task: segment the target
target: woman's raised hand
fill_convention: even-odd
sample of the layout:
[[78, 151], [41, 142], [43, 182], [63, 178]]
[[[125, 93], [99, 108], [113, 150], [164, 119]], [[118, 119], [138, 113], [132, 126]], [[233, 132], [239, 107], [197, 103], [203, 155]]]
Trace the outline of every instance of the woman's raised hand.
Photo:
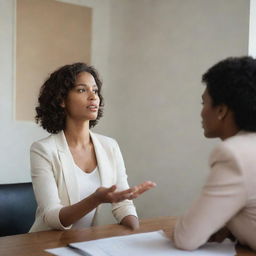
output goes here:
[[156, 183], [155, 183], [151, 181], [146, 181], [138, 185], [133, 187], [134, 191], [133, 194], [133, 198], [137, 198], [137, 197], [145, 192], [150, 189], [156, 187]]
[[102, 187], [98, 188], [95, 192], [95, 196], [98, 203], [117, 203], [127, 199], [131, 200], [138, 197], [140, 195], [150, 189], [155, 187], [156, 183], [150, 181], [146, 181], [141, 184], [138, 185], [122, 191], [116, 191], [117, 187], [114, 185], [108, 188]]

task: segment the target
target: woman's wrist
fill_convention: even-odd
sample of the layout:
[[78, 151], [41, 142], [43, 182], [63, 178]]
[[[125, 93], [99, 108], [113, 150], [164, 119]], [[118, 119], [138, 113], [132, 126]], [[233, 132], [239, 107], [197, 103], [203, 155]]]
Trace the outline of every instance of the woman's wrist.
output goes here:
[[97, 189], [93, 194], [91, 194], [92, 201], [96, 204], [96, 207], [101, 204], [103, 203], [102, 200], [101, 196], [100, 196], [98, 192], [97, 194]]

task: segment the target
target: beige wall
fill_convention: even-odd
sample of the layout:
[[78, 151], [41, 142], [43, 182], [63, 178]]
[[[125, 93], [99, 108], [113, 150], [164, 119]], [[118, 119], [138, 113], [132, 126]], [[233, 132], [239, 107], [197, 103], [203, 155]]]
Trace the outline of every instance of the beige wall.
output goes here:
[[[180, 214], [199, 191], [207, 173], [207, 156], [217, 140], [207, 140], [203, 138], [200, 122], [200, 99], [203, 88], [200, 81], [203, 72], [218, 60], [230, 55], [242, 55], [248, 52], [249, 0], [138, 0], [134, 1], [128, 0], [63, 0], [93, 8], [92, 37], [92, 63], [99, 70], [104, 82], [104, 93], [106, 100], [105, 116], [94, 130], [118, 139], [126, 163], [130, 184], [135, 184], [149, 178], [159, 184], [154, 191], [149, 192], [135, 202], [141, 217]], [[32, 141], [47, 134], [31, 122], [18, 122], [13, 120], [12, 54], [14, 1], [0, 0], [0, 17], [5, 21], [0, 23], [0, 33], [4, 33], [4, 37], [0, 36], [1, 53], [0, 64], [1, 90], [0, 97], [0, 137], [2, 144], [0, 148], [0, 179], [1, 183], [16, 182], [30, 180], [28, 149]]]
[[249, 54], [255, 58], [256, 56], [256, 0], [250, 0], [250, 16], [249, 33], [249, 45], [248, 50]]
[[166, 215], [176, 215], [182, 213], [199, 191], [208, 171], [207, 162], [208, 155], [211, 149], [217, 141], [204, 139], [200, 123], [201, 95], [204, 88], [201, 84], [201, 75], [211, 65], [221, 59], [231, 55], [247, 55], [248, 47], [249, 13], [249, 1], [233, 0], [182, 0], [142, 0], [138, 1], [122, 0], [112, 0], [111, 5], [111, 32], [110, 64], [111, 84], [114, 88], [111, 103], [117, 121], [114, 135], [118, 139], [124, 156], [131, 184], [135, 184], [146, 179], [151, 179], [157, 182], [158, 187], [135, 202], [142, 217], [146, 217]]
[[80, 62], [90, 63], [91, 57], [91, 44], [92, 8], [59, 2], [54, 0], [17, 0], [16, 11], [16, 98], [16, 119], [33, 121], [35, 114], [34, 110], [37, 103], [38, 92], [43, 82], [49, 74], [59, 67], [69, 63]]

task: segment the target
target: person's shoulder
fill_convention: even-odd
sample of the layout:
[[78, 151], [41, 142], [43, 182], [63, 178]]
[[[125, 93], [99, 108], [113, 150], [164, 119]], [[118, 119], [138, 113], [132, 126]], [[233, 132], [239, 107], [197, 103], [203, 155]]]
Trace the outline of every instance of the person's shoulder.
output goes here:
[[255, 148], [256, 146], [256, 132], [252, 132], [240, 131], [235, 135], [221, 142], [218, 146], [219, 148], [223, 148], [228, 149], [232, 151], [242, 151], [246, 148], [251, 148], [251, 147]]
[[217, 144], [217, 145], [213, 150], [210, 156], [211, 161], [212, 160], [216, 159], [216, 158], [220, 160], [222, 159], [233, 158], [233, 157], [238, 158], [245, 154], [249, 154], [251, 152], [255, 152], [256, 148], [256, 133], [254, 132], [250, 132], [240, 131], [235, 135]]
[[92, 133], [101, 143], [108, 144], [115, 144], [113, 145], [117, 144], [116, 140], [115, 139], [108, 136], [107, 136], [100, 134], [92, 132]]
[[54, 142], [54, 138], [56, 135], [57, 134], [52, 134], [46, 137], [36, 141], [32, 143], [31, 147], [30, 148], [31, 151], [36, 150], [50, 150], [48, 149], [52, 148]]

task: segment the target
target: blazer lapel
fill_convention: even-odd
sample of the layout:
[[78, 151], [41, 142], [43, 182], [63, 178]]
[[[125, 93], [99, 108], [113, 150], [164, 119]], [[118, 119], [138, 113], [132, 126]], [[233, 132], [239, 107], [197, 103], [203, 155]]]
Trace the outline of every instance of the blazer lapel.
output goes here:
[[[70, 203], [71, 204], [77, 203], [80, 199], [78, 188], [78, 186], [75, 175], [74, 171], [75, 165], [72, 155], [70, 151], [63, 131], [55, 135], [55, 142], [57, 147], [64, 178], [67, 189], [68, 195], [69, 195]], [[98, 167], [101, 180], [101, 185], [105, 187], [110, 187], [115, 183], [113, 173], [113, 168], [107, 154], [107, 148], [105, 148], [95, 134], [90, 131], [90, 135], [94, 146]]]
[[107, 152], [108, 149], [103, 147], [102, 143], [100, 141], [97, 137], [97, 135], [90, 131], [90, 135], [92, 139], [92, 141], [94, 145], [95, 152], [97, 160], [98, 167], [101, 180], [101, 185], [105, 187], [108, 187], [113, 185], [114, 184], [113, 175], [113, 168], [108, 157]]
[[76, 203], [80, 200], [79, 195], [78, 186], [74, 171], [75, 166], [73, 158], [68, 146], [63, 130], [61, 132], [55, 135], [55, 140], [59, 155], [64, 178], [66, 185], [66, 186], [70, 201], [70, 205]]

